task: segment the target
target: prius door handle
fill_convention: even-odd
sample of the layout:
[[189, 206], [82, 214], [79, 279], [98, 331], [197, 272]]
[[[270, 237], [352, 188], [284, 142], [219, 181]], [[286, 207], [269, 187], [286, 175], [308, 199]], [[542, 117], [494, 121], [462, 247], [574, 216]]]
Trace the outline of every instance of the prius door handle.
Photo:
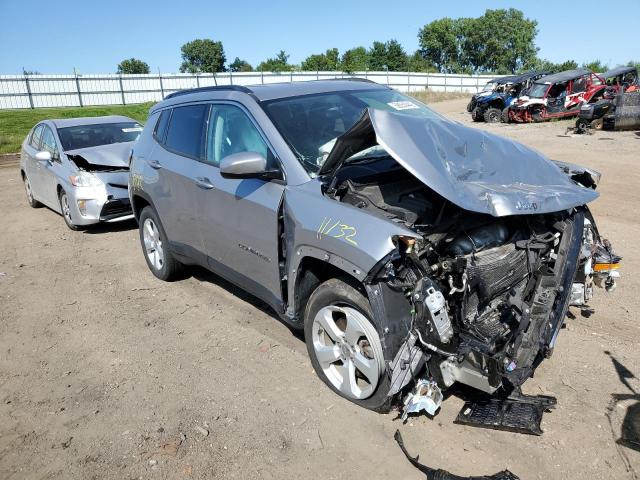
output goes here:
[[210, 189], [215, 188], [213, 184], [208, 178], [204, 177], [198, 177], [194, 179], [194, 180], [196, 184], [199, 188], [206, 189]]
[[159, 169], [163, 167], [162, 166], [159, 161], [155, 160], [149, 160], [147, 161], [149, 165], [150, 166], [155, 169]]

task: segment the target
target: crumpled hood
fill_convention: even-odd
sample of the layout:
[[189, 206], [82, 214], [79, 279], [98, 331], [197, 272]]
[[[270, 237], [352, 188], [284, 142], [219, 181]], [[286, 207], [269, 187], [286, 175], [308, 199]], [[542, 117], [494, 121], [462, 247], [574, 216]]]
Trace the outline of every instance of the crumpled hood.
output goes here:
[[119, 168], [128, 167], [128, 159], [130, 150], [133, 146], [134, 142], [122, 142], [85, 148], [65, 151], [66, 156], [79, 156], [83, 158], [89, 163], [94, 165]]
[[431, 118], [368, 108], [360, 120], [347, 132], [338, 138], [320, 173], [325, 173], [339, 166], [347, 157], [378, 143], [400, 164], [423, 183], [445, 198], [463, 209], [498, 216], [555, 212], [586, 204], [598, 197], [598, 193], [575, 183], [553, 162], [538, 152], [514, 141], [442, 118]]

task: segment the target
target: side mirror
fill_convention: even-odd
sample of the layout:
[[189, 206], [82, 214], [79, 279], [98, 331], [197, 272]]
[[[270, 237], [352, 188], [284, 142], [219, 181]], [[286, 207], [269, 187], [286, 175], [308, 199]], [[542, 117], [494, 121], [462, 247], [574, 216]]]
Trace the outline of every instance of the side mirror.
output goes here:
[[226, 178], [250, 178], [261, 177], [271, 172], [267, 171], [267, 161], [262, 155], [256, 152], [239, 152], [228, 156], [222, 159], [220, 163], [220, 174]]
[[40, 151], [36, 153], [35, 158], [36, 160], [45, 162], [50, 162], [52, 161], [52, 157], [50, 152], [46, 151]]

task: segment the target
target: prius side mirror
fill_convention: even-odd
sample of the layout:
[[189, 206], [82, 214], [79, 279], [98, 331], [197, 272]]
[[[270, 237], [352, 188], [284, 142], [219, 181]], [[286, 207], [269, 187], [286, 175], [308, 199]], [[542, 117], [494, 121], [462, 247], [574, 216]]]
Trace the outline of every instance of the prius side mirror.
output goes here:
[[275, 172], [267, 169], [267, 160], [260, 154], [256, 152], [239, 152], [228, 156], [222, 159], [220, 163], [220, 174], [226, 178], [273, 178]]
[[35, 158], [36, 160], [41, 161], [51, 162], [52, 160], [52, 156], [50, 152], [48, 151], [40, 151], [36, 153]]

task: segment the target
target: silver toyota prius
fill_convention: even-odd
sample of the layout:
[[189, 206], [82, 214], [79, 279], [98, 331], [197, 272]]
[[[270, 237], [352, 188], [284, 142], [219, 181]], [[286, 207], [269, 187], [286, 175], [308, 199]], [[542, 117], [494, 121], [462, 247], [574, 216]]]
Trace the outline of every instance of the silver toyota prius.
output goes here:
[[46, 120], [35, 125], [22, 144], [20, 167], [28, 202], [34, 208], [44, 205], [61, 214], [67, 226], [74, 230], [96, 223], [118, 221], [133, 218], [127, 189], [129, 165], [129, 154], [143, 127], [136, 121], [126, 116], [102, 116], [81, 118]]

